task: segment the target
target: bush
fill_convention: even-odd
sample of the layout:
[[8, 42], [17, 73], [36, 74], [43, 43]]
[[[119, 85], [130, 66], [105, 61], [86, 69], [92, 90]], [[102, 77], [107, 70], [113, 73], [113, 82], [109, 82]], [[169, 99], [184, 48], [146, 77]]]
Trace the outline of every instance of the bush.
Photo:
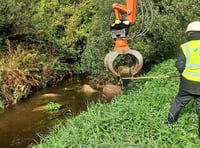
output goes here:
[[25, 98], [30, 94], [31, 90], [32, 89], [45, 87], [48, 84], [53, 84], [63, 79], [69, 69], [68, 70], [68, 65], [63, 63], [59, 61], [59, 58], [51, 56], [53, 57], [49, 58], [47, 55], [39, 53], [38, 51], [31, 50], [24, 50], [20, 48], [19, 47], [15, 53], [14, 53], [4, 57], [4, 58], [0, 60], [2, 61], [1, 65], [2, 71], [0, 76], [1, 78], [1, 95], [3, 99], [4, 103], [8, 105], [17, 103], [20, 99]]

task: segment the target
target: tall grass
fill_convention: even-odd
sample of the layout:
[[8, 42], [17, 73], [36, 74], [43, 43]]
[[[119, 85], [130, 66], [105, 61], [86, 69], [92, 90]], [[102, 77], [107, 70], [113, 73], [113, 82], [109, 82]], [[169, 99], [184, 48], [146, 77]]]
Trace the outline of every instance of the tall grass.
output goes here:
[[3, 103], [3, 105], [10, 106], [8, 105], [14, 104], [21, 100], [22, 98], [26, 98], [31, 92], [34, 89], [36, 89], [44, 87], [48, 84], [57, 82], [63, 79], [63, 78], [66, 74], [68, 69], [68, 64], [60, 62], [59, 57], [53, 56], [49, 57], [47, 54], [43, 54], [38, 51], [34, 50], [25, 50], [22, 48], [18, 48], [17, 50], [1, 58], [0, 63], [1, 70], [0, 71], [0, 92], [1, 100]]
[[[170, 79], [154, 79], [133, 81], [128, 87], [124, 95], [114, 98], [110, 104], [102, 104], [100, 103], [89, 106], [87, 112], [83, 112], [78, 116], [71, 119], [66, 119], [66, 121], [59, 125], [53, 130], [51, 130], [50, 134], [42, 138], [40, 142], [35, 145], [29, 146], [36, 148], [70, 148], [68, 147], [80, 148], [84, 147], [91, 148], [99, 147], [104, 148], [115, 148], [134, 147], [171, 148], [182, 147], [193, 148], [199, 146], [200, 141], [197, 137], [197, 117], [194, 102], [192, 102], [185, 107], [181, 112], [181, 116], [175, 125], [171, 126], [165, 125], [164, 121], [167, 115], [170, 105], [173, 101], [178, 89], [178, 78], [172, 78]], [[174, 60], [168, 60], [154, 67], [146, 76], [157, 75], [164, 74], [164, 75], [168, 74], [172, 75], [177, 74], [174, 64]]]

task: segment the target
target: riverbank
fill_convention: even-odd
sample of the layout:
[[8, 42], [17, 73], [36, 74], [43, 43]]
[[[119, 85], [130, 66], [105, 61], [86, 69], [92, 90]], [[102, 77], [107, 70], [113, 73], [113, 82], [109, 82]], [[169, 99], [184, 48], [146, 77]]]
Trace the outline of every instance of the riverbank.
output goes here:
[[19, 47], [15, 52], [7, 54], [1, 57], [0, 64], [1, 69], [0, 74], [0, 85], [1, 83], [0, 92], [0, 110], [2, 110], [6, 107], [17, 104], [21, 100], [26, 98], [34, 91], [39, 89], [44, 88], [48, 85], [52, 85], [59, 82], [70, 73], [73, 69], [70, 68], [69, 64], [61, 62], [58, 56], [48, 55], [49, 54], [44, 54], [36, 50], [21, 50]]
[[[129, 85], [124, 93], [124, 95], [114, 98], [110, 104], [103, 104], [99, 103], [90, 105], [87, 111], [72, 119], [66, 119], [66, 121], [56, 127], [55, 129], [51, 130], [50, 135], [43, 137], [37, 145], [32, 145], [33, 148], [58, 147], [60, 148], [69, 147], [126, 147], [130, 146], [145, 147], [197, 147], [200, 141], [197, 137], [197, 116], [193, 101], [182, 110], [181, 117], [173, 127], [170, 127], [164, 124], [165, 119], [169, 108], [178, 90], [178, 78], [172, 78], [170, 79], [154, 79], [134, 81]], [[174, 66], [174, 60], [168, 60], [154, 67], [146, 76], [161, 75], [174, 75], [176, 70]]]

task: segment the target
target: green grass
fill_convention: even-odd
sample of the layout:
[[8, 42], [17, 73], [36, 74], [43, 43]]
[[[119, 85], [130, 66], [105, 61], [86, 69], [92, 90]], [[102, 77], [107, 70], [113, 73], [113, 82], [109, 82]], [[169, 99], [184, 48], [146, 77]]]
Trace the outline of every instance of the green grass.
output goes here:
[[[78, 116], [67, 120], [52, 130], [48, 136], [42, 138], [40, 142], [36, 145], [32, 145], [32, 147], [39, 148], [70, 148], [68, 147], [75, 148], [121, 148], [127, 147], [168, 148], [180, 148], [184, 147], [191, 148], [199, 147], [200, 140], [197, 136], [197, 117], [194, 102], [190, 102], [181, 112], [181, 116], [175, 125], [171, 126], [165, 125], [164, 121], [167, 115], [170, 105], [174, 100], [174, 98], [178, 90], [178, 85], [179, 81], [178, 78], [172, 78], [170, 79], [154, 79], [133, 81], [128, 87], [124, 95], [114, 98], [110, 104], [101, 104], [99, 103], [88, 106], [88, 112], [83, 112]], [[154, 67], [146, 76], [160, 75], [164, 74], [164, 75], [168, 74], [172, 75], [177, 74], [174, 64], [174, 60], [168, 60]]]
[[50, 113], [53, 113], [57, 111], [61, 108], [62, 105], [58, 103], [53, 102], [49, 102], [44, 108], [44, 110]]

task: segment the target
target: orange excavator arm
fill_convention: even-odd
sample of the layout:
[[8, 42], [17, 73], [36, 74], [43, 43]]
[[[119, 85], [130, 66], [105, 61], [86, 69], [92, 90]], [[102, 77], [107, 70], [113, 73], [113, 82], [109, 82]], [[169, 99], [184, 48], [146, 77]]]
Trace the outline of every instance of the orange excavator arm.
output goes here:
[[[116, 20], [125, 21], [127, 21], [131, 24], [129, 25], [134, 25], [136, 16], [136, 12], [137, 0], [126, 0], [126, 5], [118, 4], [119, 3], [114, 3], [112, 6], [114, 10], [115, 14]], [[125, 20], [123, 20], [121, 12], [124, 11], [126, 13], [126, 17]]]
[[[114, 23], [112, 24], [111, 25], [111, 31], [112, 37], [115, 41], [114, 50], [110, 52], [105, 56], [104, 63], [106, 68], [110, 71], [116, 76], [120, 77], [121, 76], [119, 72], [115, 69], [113, 64], [114, 60], [119, 56], [117, 55], [124, 55], [128, 54], [134, 57], [132, 58], [134, 59], [131, 67], [128, 67], [130, 75], [134, 75], [142, 68], [143, 62], [143, 58], [141, 54], [138, 51], [130, 49], [128, 43], [128, 37], [129, 27], [134, 25], [135, 23], [136, 16], [137, 0], [126, 0], [126, 5], [124, 5], [117, 3], [113, 3], [112, 7], [113, 7], [115, 14], [116, 19]], [[120, 66], [117, 68], [118, 69]]]
[[[126, 0], [126, 4], [125, 5], [117, 3], [113, 3], [112, 7], [113, 7], [115, 15], [115, 22], [111, 24], [110, 28], [112, 37], [114, 40], [114, 49], [107, 54], [104, 59], [104, 64], [106, 68], [116, 76], [121, 77], [121, 73], [119, 71], [121, 66], [121, 67], [125, 67], [129, 70], [127, 70], [131, 76], [135, 75], [139, 72], [143, 65], [143, 58], [141, 54], [136, 50], [130, 48], [128, 44], [128, 40], [132, 38], [130, 37], [129, 32], [129, 27], [135, 25], [136, 17], [137, 6], [137, 2], [139, 2], [142, 15], [141, 16], [142, 21], [140, 29], [136, 35], [133, 37], [139, 37], [143, 35], [148, 31], [148, 28], [146, 28], [151, 26], [153, 17], [153, 13], [151, 5], [149, 1], [150, 0], [143, 0], [139, 1], [135, 0]], [[115, 64], [114, 66], [114, 60], [120, 55], [126, 57], [127, 54], [132, 57], [132, 61], [129, 63], [124, 65], [119, 65]], [[151, 20], [149, 21], [151, 22], [146, 25], [144, 23], [144, 14], [145, 13], [143, 10], [147, 11], [145, 16], [146, 16], [151, 18], [146, 20]], [[148, 15], [150, 14], [151, 16]]]

